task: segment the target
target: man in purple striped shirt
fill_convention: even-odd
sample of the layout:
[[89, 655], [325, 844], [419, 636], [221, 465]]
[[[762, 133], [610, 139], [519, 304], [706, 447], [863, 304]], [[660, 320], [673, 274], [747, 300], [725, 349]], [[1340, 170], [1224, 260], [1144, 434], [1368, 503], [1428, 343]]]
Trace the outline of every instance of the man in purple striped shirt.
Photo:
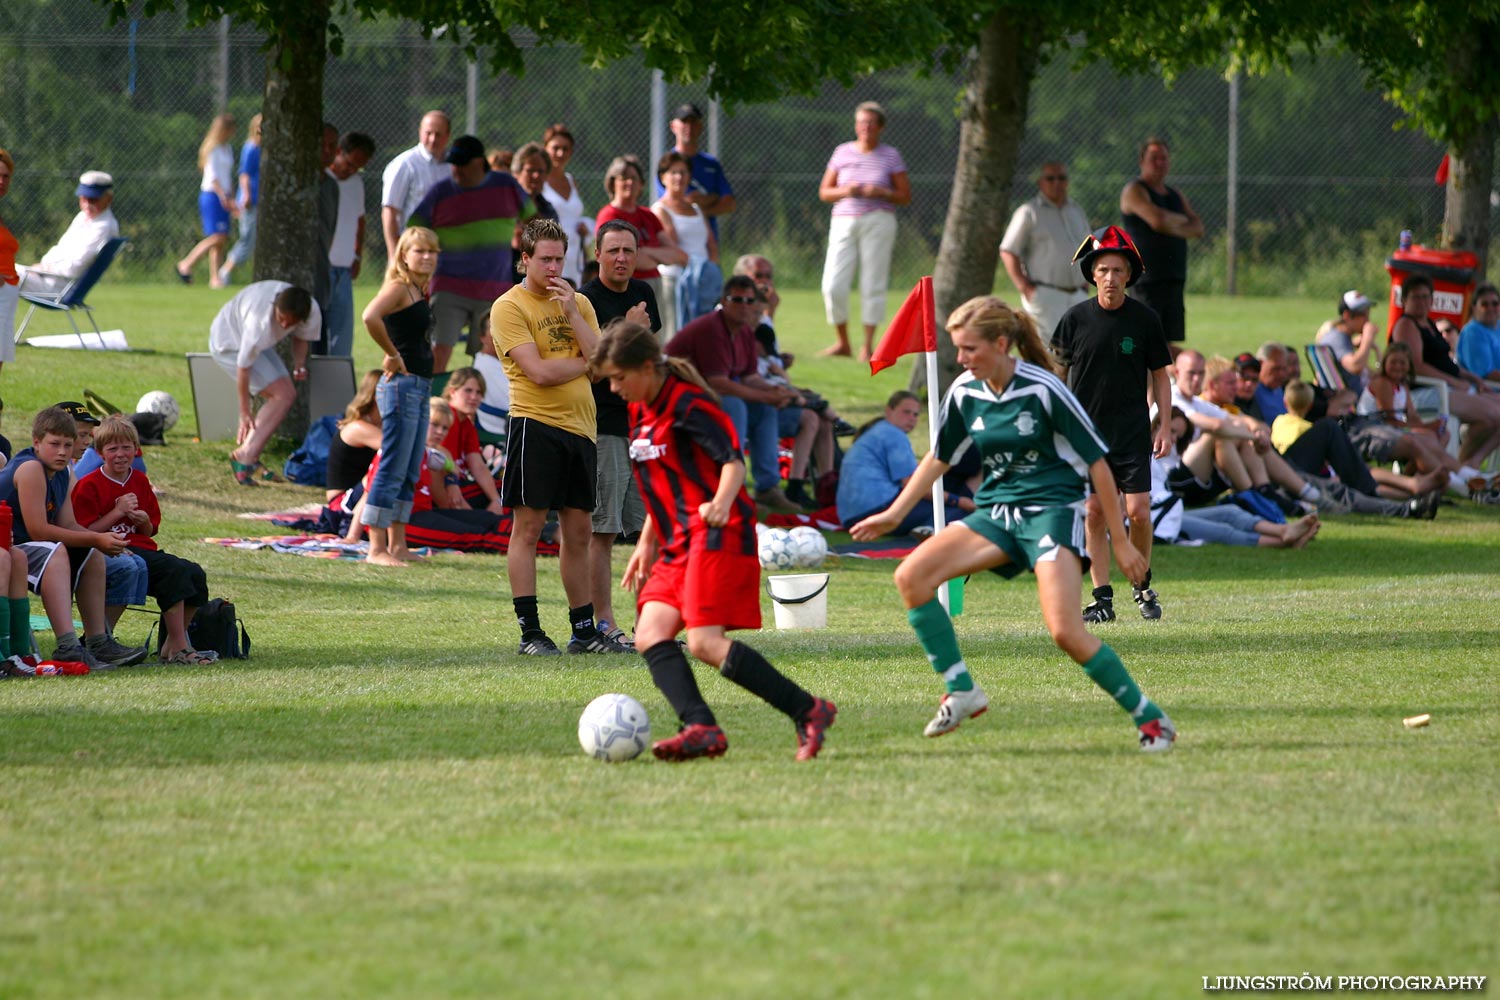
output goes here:
[[456, 138], [445, 156], [453, 177], [431, 186], [406, 223], [431, 228], [438, 234], [441, 248], [436, 272], [432, 280], [433, 342], [434, 373], [447, 371], [454, 347], [467, 326], [467, 354], [474, 355], [479, 351], [479, 339], [494, 301], [512, 287], [512, 249], [517, 223], [533, 217], [535, 206], [511, 175], [489, 170], [483, 143], [477, 137], [467, 135]]

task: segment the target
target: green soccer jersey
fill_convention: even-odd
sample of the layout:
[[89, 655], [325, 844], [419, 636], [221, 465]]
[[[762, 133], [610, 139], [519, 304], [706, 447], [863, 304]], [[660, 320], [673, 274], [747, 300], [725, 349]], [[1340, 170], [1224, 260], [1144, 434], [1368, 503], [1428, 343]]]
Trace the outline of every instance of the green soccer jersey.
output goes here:
[[1054, 506], [1083, 500], [1088, 481], [1088, 467], [1108, 451], [1087, 414], [1061, 380], [1041, 367], [1018, 360], [1012, 379], [998, 397], [987, 384], [966, 371], [955, 380], [943, 402], [935, 457], [952, 466], [972, 447], [980, 450], [983, 481], [974, 502], [981, 508], [996, 504]]

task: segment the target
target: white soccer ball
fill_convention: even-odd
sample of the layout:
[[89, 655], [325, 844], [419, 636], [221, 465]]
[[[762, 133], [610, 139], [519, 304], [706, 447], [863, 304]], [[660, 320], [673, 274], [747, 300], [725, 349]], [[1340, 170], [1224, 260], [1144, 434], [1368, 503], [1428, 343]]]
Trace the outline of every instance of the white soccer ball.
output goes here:
[[789, 533], [795, 564], [799, 568], [816, 568], [822, 565], [829, 552], [826, 539], [819, 529], [808, 526], [802, 526], [791, 529]]
[[795, 568], [795, 557], [791, 535], [786, 529], [770, 528], [759, 536], [758, 552], [760, 563], [764, 568], [774, 570], [783, 570]]
[[597, 760], [609, 762], [623, 762], [633, 759], [642, 753], [650, 743], [650, 723], [644, 707], [632, 697], [618, 693], [608, 693], [595, 699], [585, 708], [579, 721], [578, 733], [580, 744], [585, 752]]
[[180, 407], [176, 399], [166, 391], [156, 390], [144, 394], [136, 405], [135, 412], [149, 412], [159, 414], [163, 419], [163, 431], [170, 431], [178, 421], [180, 414]]

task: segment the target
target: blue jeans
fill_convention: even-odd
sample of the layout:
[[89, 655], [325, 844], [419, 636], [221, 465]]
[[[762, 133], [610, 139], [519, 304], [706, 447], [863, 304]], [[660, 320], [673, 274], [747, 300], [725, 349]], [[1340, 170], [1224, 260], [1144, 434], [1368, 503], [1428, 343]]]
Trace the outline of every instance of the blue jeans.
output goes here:
[[351, 269], [346, 267], [329, 266], [329, 281], [328, 306], [326, 318], [327, 342], [327, 356], [352, 357], [354, 311]]
[[722, 408], [734, 424], [743, 450], [747, 451], [754, 487], [758, 491], [777, 487], [781, 481], [779, 460], [778, 411], [767, 404], [747, 401], [739, 397], [723, 395], [721, 399]]
[[143, 605], [147, 600], [148, 573], [145, 561], [133, 552], [127, 551], [116, 556], [106, 556], [106, 582], [105, 605], [110, 606]]
[[409, 375], [383, 377], [376, 388], [376, 401], [382, 420], [382, 443], [378, 467], [370, 486], [361, 520], [367, 527], [386, 528], [393, 523], [409, 523], [415, 489], [426, 455], [425, 445], [429, 414], [430, 378]]
[[255, 247], [257, 210], [253, 204], [242, 207], [239, 219], [239, 237], [229, 251], [227, 257], [228, 261], [237, 267], [242, 265], [248, 261]]

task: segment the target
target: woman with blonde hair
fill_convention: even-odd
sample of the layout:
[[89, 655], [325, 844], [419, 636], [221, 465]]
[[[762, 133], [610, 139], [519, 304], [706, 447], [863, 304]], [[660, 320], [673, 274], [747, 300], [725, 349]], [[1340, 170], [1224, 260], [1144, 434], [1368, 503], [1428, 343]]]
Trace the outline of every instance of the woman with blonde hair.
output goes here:
[[364, 375], [353, 398], [348, 405], [330, 444], [325, 479], [328, 502], [360, 482], [381, 444], [382, 424], [376, 395], [383, 373], [378, 369], [371, 369]]
[[239, 220], [239, 238], [230, 249], [223, 265], [218, 271], [221, 282], [227, 286], [233, 269], [249, 260], [255, 246], [261, 150], [261, 129], [262, 115], [257, 113], [250, 119], [246, 143], [242, 148], [238, 167], [238, 193], [236, 201]]
[[404, 525], [409, 521], [417, 482], [424, 462], [433, 358], [429, 335], [432, 319], [427, 290], [437, 263], [440, 242], [433, 230], [411, 226], [402, 233], [383, 285], [362, 314], [365, 327], [385, 355], [376, 395], [381, 421], [380, 462], [365, 499], [359, 520], [370, 531], [367, 561], [374, 565], [403, 566], [410, 560]]
[[546, 128], [543, 134], [542, 145], [549, 159], [549, 169], [543, 189], [544, 195], [556, 211], [559, 222], [569, 237], [562, 276], [581, 286], [583, 282], [584, 248], [593, 233], [593, 221], [589, 218], [576, 181], [566, 168], [571, 161], [575, 147], [575, 138], [564, 123], [554, 123]]
[[203, 237], [176, 266], [176, 274], [183, 283], [192, 283], [194, 266], [207, 253], [210, 265], [210, 287], [224, 288], [224, 281], [220, 274], [221, 256], [228, 241], [230, 219], [238, 210], [234, 202], [234, 159], [230, 141], [235, 131], [235, 118], [227, 113], [215, 117], [199, 147], [197, 163], [202, 173], [199, 196], [199, 208]]
[[1076, 608], [1086, 553], [1084, 533], [1086, 491], [1090, 488], [1098, 495], [1117, 562], [1132, 582], [1144, 577], [1147, 566], [1124, 530], [1117, 488], [1105, 457], [1106, 447], [1086, 412], [1056, 374], [1031, 318], [990, 295], [968, 300], [951, 315], [946, 326], [964, 372], [952, 384], [943, 402], [937, 441], [889, 508], [854, 525], [850, 535], [865, 542], [892, 531], [953, 464], [977, 448], [985, 470], [973, 514], [945, 528], [903, 561], [894, 578], [916, 636], [948, 690], [923, 735], [938, 738], [986, 711], [990, 700], [972, 678], [961, 655], [950, 616], [935, 596], [940, 585], [987, 569], [1009, 578], [1029, 569], [1035, 574], [1043, 619], [1055, 643], [1132, 717], [1142, 751], [1170, 751], [1177, 731], [1163, 711], [1142, 694], [1114, 651], [1088, 632]]

